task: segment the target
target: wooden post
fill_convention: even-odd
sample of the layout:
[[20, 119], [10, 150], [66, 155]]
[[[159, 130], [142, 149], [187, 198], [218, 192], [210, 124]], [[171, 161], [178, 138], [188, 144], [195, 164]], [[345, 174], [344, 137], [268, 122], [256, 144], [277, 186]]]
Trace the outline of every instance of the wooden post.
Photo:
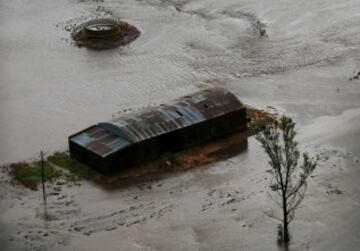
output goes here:
[[44, 155], [42, 150], [41, 152], [41, 167], [42, 183], [43, 198], [44, 206], [44, 212], [45, 220], [49, 219], [48, 218], [47, 211], [46, 199], [45, 182], [45, 175], [44, 171], [45, 173], [44, 166]]

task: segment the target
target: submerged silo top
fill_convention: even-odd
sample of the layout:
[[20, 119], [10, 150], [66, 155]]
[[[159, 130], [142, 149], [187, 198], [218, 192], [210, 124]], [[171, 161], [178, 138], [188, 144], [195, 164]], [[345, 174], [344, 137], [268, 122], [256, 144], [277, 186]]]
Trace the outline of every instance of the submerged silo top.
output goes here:
[[107, 122], [97, 124], [74, 135], [70, 136], [69, 140], [103, 157], [127, 147], [135, 143], [173, 131], [211, 119], [244, 108], [243, 104], [237, 99], [235, 95], [225, 89], [217, 88], [203, 90], [177, 99], [165, 104], [160, 105], [155, 107], [151, 107], [144, 111], [138, 113], [128, 114]]
[[112, 35], [117, 33], [119, 29], [119, 25], [117, 21], [112, 19], [104, 18], [100, 19], [97, 19], [91, 20], [85, 23], [84, 25], [84, 29], [86, 33], [87, 34], [91, 37], [104, 37]]

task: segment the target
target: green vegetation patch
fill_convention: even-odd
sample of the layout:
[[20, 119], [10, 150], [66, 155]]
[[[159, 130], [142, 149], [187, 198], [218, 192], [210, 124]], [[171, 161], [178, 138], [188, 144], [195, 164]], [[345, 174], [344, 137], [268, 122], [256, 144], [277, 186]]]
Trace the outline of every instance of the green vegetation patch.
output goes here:
[[[13, 178], [14, 181], [28, 188], [33, 190], [37, 190], [38, 183], [41, 183], [42, 178], [42, 174], [41, 163], [37, 161], [32, 163], [25, 162], [21, 162], [13, 163], [9, 165], [10, 174]], [[44, 163], [44, 177], [45, 181], [50, 181], [60, 177], [64, 174], [55, 168], [47, 161]]]
[[73, 159], [65, 152], [55, 152], [55, 153], [47, 158], [47, 161], [57, 166], [65, 169], [69, 171], [70, 173], [69, 178], [73, 180], [75, 180], [79, 178], [90, 179], [94, 179], [99, 178], [100, 174], [96, 172], [87, 166], [74, 159]]
[[[71, 158], [67, 152], [57, 152], [47, 157], [44, 163], [44, 182], [53, 181], [62, 178], [68, 181], [77, 181], [81, 179], [96, 180], [100, 180], [102, 177], [102, 175], [76, 160]], [[9, 173], [14, 183], [23, 185], [25, 187], [33, 190], [37, 190], [38, 185], [42, 182], [42, 176], [41, 161], [35, 161], [33, 162], [20, 162], [12, 163], [8, 165], [4, 166]]]

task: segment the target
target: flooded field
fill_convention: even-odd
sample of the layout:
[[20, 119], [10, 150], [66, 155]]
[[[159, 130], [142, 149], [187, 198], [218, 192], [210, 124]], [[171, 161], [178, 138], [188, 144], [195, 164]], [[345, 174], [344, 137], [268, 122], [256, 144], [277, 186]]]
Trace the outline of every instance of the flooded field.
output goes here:
[[[339, 1], [303, 0], [294, 1], [192, 0], [169, 1], [161, 0], [124, 0], [10, 1], [0, 0], [0, 148], [0, 164], [37, 158], [41, 150], [51, 152], [67, 149], [67, 136], [92, 124], [109, 119], [119, 113], [133, 111], [193, 92], [200, 88], [217, 86], [227, 88], [246, 104], [261, 108], [270, 106], [293, 117], [299, 129], [298, 138], [303, 148], [318, 159], [319, 165], [310, 181], [308, 194], [291, 227], [293, 237], [290, 250], [357, 250], [360, 245], [360, 184], [360, 80], [355, 77], [360, 70], [360, 2], [356, 0]], [[263, 213], [272, 204], [267, 197], [270, 176], [265, 155], [254, 138], [250, 136], [246, 150], [231, 158], [191, 170], [120, 189], [109, 190], [86, 181], [61, 186], [49, 185], [48, 210], [53, 219], [45, 223], [43, 219], [41, 194], [10, 185], [5, 174], [0, 173], [0, 246], [6, 250], [279, 250], [276, 244], [276, 223]], [[141, 36], [128, 46], [100, 52], [74, 47], [70, 37], [71, 28], [95, 17], [121, 18], [136, 26], [141, 32]]]

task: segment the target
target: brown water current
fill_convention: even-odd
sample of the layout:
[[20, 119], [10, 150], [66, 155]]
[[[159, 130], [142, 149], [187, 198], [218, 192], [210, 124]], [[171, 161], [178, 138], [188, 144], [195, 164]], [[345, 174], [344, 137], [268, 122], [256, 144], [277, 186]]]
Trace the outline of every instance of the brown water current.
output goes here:
[[[92, 124], [107, 120], [125, 110], [133, 111], [193, 92], [202, 87], [217, 86], [227, 88], [246, 104], [261, 108], [272, 106], [279, 112], [292, 116], [297, 123], [299, 141], [302, 148], [318, 159], [319, 165], [309, 183], [308, 194], [291, 227], [293, 238], [289, 250], [358, 250], [360, 243], [360, 146], [360, 79], [352, 79], [360, 70], [360, 2], [356, 0], [341, 1], [237, 0], [220, 1], [210, 0], [144, 0], [94, 1], [86, 0], [48, 1], [0, 0], [0, 164], [37, 158], [41, 149], [50, 152], [67, 149], [67, 136]], [[0, 172], [0, 250], [278, 250], [276, 242], [276, 222], [263, 214], [272, 205], [266, 194], [270, 180], [266, 156], [254, 138], [249, 138], [247, 150], [231, 158], [195, 169], [121, 189], [108, 190], [86, 181], [61, 186], [49, 185], [48, 210], [53, 219], [45, 223], [42, 216], [41, 192], [35, 193], [10, 185], [5, 174]], [[143, 35], [127, 46], [99, 52], [73, 46], [70, 36], [71, 27], [97, 17], [121, 18], [136, 26]]]

